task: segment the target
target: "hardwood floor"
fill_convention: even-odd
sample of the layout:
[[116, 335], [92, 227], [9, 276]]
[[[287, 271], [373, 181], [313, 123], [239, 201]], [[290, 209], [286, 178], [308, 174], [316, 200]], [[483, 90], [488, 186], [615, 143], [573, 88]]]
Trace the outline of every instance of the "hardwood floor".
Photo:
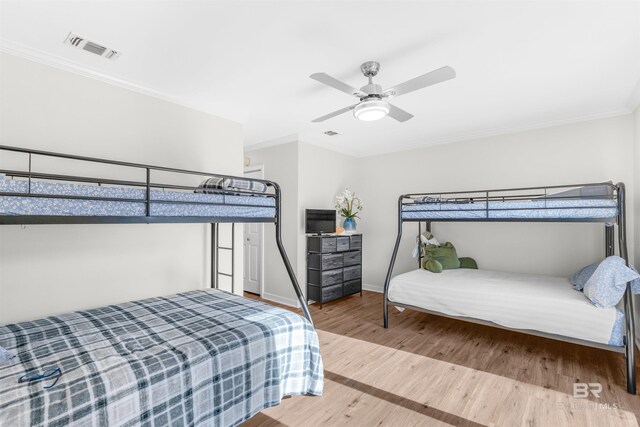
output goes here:
[[[537, 426], [637, 426], [640, 413], [640, 397], [626, 394], [624, 356], [620, 354], [407, 310], [402, 313], [390, 307], [390, 329], [382, 328], [382, 294], [365, 292], [363, 297], [357, 296], [325, 304], [321, 310], [313, 304], [310, 308], [320, 340], [325, 372], [325, 388], [323, 397], [294, 397], [284, 400], [280, 406], [267, 409], [243, 425], [248, 426], [384, 425]], [[600, 398], [579, 399], [572, 396], [574, 382], [601, 383], [603, 388]]]

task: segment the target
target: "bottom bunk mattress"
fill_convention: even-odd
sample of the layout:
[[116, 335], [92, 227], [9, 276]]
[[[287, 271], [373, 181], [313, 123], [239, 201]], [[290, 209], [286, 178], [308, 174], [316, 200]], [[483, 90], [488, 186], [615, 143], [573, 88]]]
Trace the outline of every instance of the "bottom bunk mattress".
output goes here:
[[[0, 327], [0, 346], [18, 356], [0, 366], [0, 426], [55, 425], [129, 426], [140, 425], [207, 425], [224, 426], [237, 425], [265, 408], [277, 405], [286, 395], [321, 395], [323, 387], [323, 368], [316, 331], [307, 320], [293, 312], [217, 290], [200, 290], [164, 297], [153, 298]], [[58, 367], [63, 374], [52, 388], [43, 388], [53, 383], [53, 379], [22, 383], [17, 380], [24, 374], [44, 371]]]
[[455, 269], [436, 274], [425, 270], [417, 270], [395, 276], [390, 283], [388, 293], [390, 304], [398, 303], [453, 316], [484, 320], [509, 328], [536, 331], [604, 344], [619, 346], [623, 345], [623, 332], [624, 316], [616, 307], [604, 308], [595, 307], [581, 292], [574, 290], [568, 278], [470, 269]]

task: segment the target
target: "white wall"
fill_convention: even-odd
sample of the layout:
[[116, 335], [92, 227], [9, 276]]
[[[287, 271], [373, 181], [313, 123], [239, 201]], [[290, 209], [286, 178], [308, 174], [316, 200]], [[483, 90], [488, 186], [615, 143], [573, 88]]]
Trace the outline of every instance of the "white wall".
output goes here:
[[[239, 124], [157, 99], [9, 55], [0, 54], [0, 144], [181, 168], [241, 175], [243, 158], [242, 129]], [[0, 227], [0, 324], [129, 300], [206, 287], [209, 283], [209, 230], [207, 225], [160, 225], [141, 225], [4, 226]], [[119, 168], [83, 167], [67, 162], [53, 163], [34, 157], [34, 170], [94, 174], [109, 173], [111, 178], [132, 177], [132, 173]], [[19, 163], [26, 167], [26, 158], [0, 154], [0, 168]], [[236, 254], [236, 278], [242, 278], [242, 250]], [[236, 247], [242, 247], [242, 230], [237, 235]], [[242, 280], [237, 280], [237, 291], [241, 292]], [[136, 179], [145, 178], [136, 172]]]
[[[297, 237], [298, 217], [298, 173], [299, 169], [298, 154], [298, 142], [288, 143], [248, 152], [245, 155], [250, 159], [252, 167], [260, 165], [264, 165], [264, 178], [276, 182], [280, 185], [282, 193], [282, 207], [281, 211], [282, 231], [282, 241], [294, 270], [298, 264]], [[265, 299], [273, 300], [284, 304], [293, 305], [297, 304], [296, 296], [276, 245], [274, 226], [265, 223], [263, 244], [264, 264], [263, 290], [262, 295]], [[304, 287], [301, 281], [300, 287]]]
[[[306, 241], [304, 231], [304, 209], [333, 209], [336, 195], [346, 186], [356, 190], [353, 186], [355, 179], [355, 158], [319, 147], [298, 141], [290, 143], [248, 151], [244, 154], [250, 159], [252, 166], [264, 165], [264, 178], [275, 181], [282, 186], [283, 202], [283, 242], [296, 272], [302, 291], [306, 294]], [[297, 305], [296, 298], [279, 255], [275, 247], [275, 241], [269, 226], [265, 226], [265, 273], [262, 297], [290, 305]]]
[[[633, 151], [633, 117], [627, 115], [617, 117], [471, 141], [437, 146], [360, 159], [359, 169], [361, 194], [366, 207], [360, 223], [366, 240], [363, 246], [364, 283], [380, 288], [383, 284], [396, 235], [397, 199], [400, 193], [505, 188], [607, 181], [625, 181], [630, 195], [634, 194]], [[603, 226], [595, 224], [572, 224], [444, 223], [434, 225], [433, 231], [440, 240], [454, 242], [460, 256], [471, 256], [477, 260], [481, 268], [566, 276], [603, 256]], [[395, 274], [416, 268], [416, 261], [410, 257], [418, 225], [406, 224], [396, 267]], [[627, 218], [634, 218], [634, 205], [629, 202]], [[629, 221], [629, 236], [633, 236], [633, 221]]]
[[[299, 198], [298, 243], [298, 276], [301, 282], [305, 284], [306, 293], [306, 258], [305, 209], [335, 209], [335, 197], [347, 187], [359, 194], [359, 189], [356, 185], [356, 175], [357, 175], [355, 158], [310, 144], [299, 142], [299, 160], [300, 164], [299, 179], [300, 185], [298, 189]], [[337, 224], [341, 226], [341, 218], [337, 219]]]
[[[634, 236], [634, 247], [637, 248], [635, 252], [635, 264], [636, 268], [640, 268], [640, 105], [635, 108], [633, 115], [634, 127], [634, 156], [635, 190], [633, 193], [633, 203], [635, 211], [634, 220], [635, 231]], [[640, 311], [640, 307], [636, 307]]]

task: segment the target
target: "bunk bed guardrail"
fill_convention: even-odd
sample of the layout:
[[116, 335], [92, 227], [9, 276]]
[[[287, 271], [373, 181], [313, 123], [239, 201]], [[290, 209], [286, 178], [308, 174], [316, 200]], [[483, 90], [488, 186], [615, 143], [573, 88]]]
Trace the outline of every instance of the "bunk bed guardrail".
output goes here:
[[[586, 222], [605, 223], [605, 256], [614, 255], [615, 239], [614, 225], [618, 230], [618, 254], [629, 265], [626, 235], [626, 209], [625, 186], [622, 182], [615, 184], [607, 182], [539, 187], [528, 187], [492, 190], [421, 193], [402, 194], [398, 199], [397, 234], [385, 280], [383, 309], [384, 329], [389, 327], [389, 303], [402, 306], [388, 300], [389, 287], [403, 232], [403, 223], [408, 222], [418, 223], [420, 235], [422, 222], [427, 231], [431, 231], [431, 223], [436, 222]], [[628, 282], [623, 298], [625, 322], [624, 348], [612, 346], [540, 332], [532, 333], [539, 336], [625, 353], [627, 391], [631, 394], [636, 394], [635, 346], [636, 342], [632, 286]], [[489, 322], [434, 313], [448, 317], [494, 326], [501, 326]], [[533, 332], [504, 328], [530, 334]], [[523, 215], [528, 211], [533, 211], [532, 216]], [[419, 308], [406, 306], [420, 311], [426, 311]], [[518, 206], [529, 202], [534, 202], [529, 205]], [[585, 189], [583, 195], [580, 189]]]
[[[0, 225], [11, 224], [25, 225], [40, 224], [114, 224], [137, 223], [210, 223], [212, 228], [211, 243], [211, 257], [212, 275], [216, 266], [215, 227], [217, 223], [274, 223], [277, 247], [305, 318], [312, 323], [311, 317], [299, 284], [282, 241], [281, 188], [276, 182], [251, 178], [250, 181], [262, 183], [273, 192], [266, 193], [241, 189], [226, 190], [207, 189], [207, 193], [222, 195], [223, 201], [173, 200], [161, 200], [152, 198], [152, 190], [174, 190], [192, 193], [201, 187], [186, 185], [152, 182], [152, 172], [164, 172], [197, 177], [217, 178], [237, 180], [250, 180], [243, 177], [106, 159], [0, 145], [0, 152], [10, 152], [23, 154], [27, 156], [26, 170], [0, 169], [0, 173], [8, 177], [27, 179], [27, 192], [0, 192], [0, 197], [11, 197], [31, 199], [59, 199], [95, 202], [115, 202], [144, 204], [144, 215], [42, 215], [8, 214], [0, 211]], [[255, 205], [230, 201], [234, 196], [251, 196], [271, 198], [275, 201], [269, 207], [275, 209], [275, 215], [254, 217], [244, 216], [185, 216], [153, 215], [151, 206], [167, 204], [186, 206], [212, 206], [257, 207]], [[141, 181], [34, 172], [33, 167], [33, 159], [39, 156], [129, 168], [143, 172], [145, 177]], [[32, 192], [32, 184], [36, 181], [66, 183], [76, 183], [100, 186], [116, 186], [143, 189], [144, 198], [109, 197], [59, 194], [45, 194]], [[216, 282], [212, 276], [212, 285]]]

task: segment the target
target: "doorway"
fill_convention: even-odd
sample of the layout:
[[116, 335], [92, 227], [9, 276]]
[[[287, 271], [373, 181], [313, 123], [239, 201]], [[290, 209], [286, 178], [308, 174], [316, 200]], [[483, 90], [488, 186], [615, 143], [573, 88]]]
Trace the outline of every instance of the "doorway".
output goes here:
[[[261, 223], [246, 223], [243, 228], [244, 230], [243, 242], [244, 256], [244, 291], [262, 296], [263, 280], [263, 231], [264, 225]], [[262, 166], [257, 166], [245, 170], [244, 177], [255, 179], [263, 179], [264, 173]]]

